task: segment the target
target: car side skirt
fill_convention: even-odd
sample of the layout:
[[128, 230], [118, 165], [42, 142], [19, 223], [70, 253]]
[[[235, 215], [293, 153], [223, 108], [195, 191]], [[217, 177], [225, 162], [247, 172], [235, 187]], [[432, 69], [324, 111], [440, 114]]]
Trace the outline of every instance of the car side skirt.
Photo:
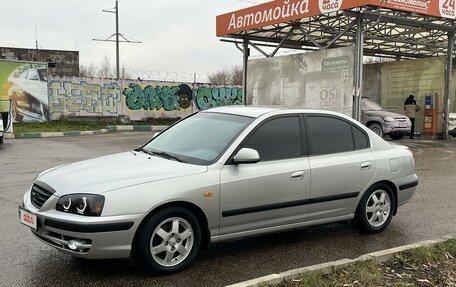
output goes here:
[[271, 227], [252, 230], [236, 233], [222, 235], [216, 236], [211, 237], [211, 242], [218, 242], [243, 238], [262, 235], [270, 233], [274, 233], [289, 230], [310, 226], [329, 223], [350, 220], [354, 218], [354, 214], [347, 215], [335, 217], [303, 222]]

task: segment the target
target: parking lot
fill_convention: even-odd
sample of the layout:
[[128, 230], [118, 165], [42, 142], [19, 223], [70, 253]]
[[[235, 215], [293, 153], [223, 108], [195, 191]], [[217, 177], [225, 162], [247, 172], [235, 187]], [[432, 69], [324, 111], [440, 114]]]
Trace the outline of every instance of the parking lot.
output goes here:
[[415, 155], [420, 182], [416, 194], [410, 202], [401, 208], [387, 230], [378, 235], [361, 235], [347, 222], [314, 227], [278, 234], [211, 245], [209, 250], [202, 252], [191, 266], [180, 273], [168, 276], [156, 276], [144, 272], [130, 260], [101, 260], [91, 261], [72, 258], [38, 241], [25, 226], [19, 225], [17, 208], [23, 194], [38, 173], [53, 166], [132, 149], [147, 141], [152, 133], [136, 132], [83, 137], [7, 140], [0, 150], [0, 257], [1, 286], [220, 286], [291, 269], [344, 258], [352, 258], [370, 252], [448, 235], [456, 235], [455, 181], [456, 159], [456, 141], [403, 140], [398, 142], [410, 147]]

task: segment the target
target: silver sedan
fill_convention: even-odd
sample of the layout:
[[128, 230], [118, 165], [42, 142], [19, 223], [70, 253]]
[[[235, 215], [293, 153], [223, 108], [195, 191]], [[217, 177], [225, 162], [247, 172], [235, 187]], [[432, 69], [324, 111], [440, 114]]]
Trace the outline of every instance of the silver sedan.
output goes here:
[[154, 271], [162, 273], [178, 272], [192, 262], [199, 250], [213, 242], [235, 239], [332, 222], [350, 220], [364, 233], [375, 233], [384, 230], [390, 223], [398, 208], [411, 199], [418, 183], [413, 154], [407, 147], [388, 143], [364, 126], [346, 116], [336, 113], [313, 110], [247, 107], [232, 106], [216, 108], [194, 114], [176, 123], [135, 150], [61, 166], [45, 171], [38, 176], [24, 196], [19, 211], [21, 223], [28, 225], [38, 239], [73, 256], [96, 259], [133, 257]]

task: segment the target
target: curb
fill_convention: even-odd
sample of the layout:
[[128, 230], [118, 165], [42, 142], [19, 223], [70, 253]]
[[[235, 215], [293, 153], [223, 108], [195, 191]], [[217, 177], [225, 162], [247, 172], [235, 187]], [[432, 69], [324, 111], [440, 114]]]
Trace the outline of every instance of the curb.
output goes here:
[[339, 270], [347, 266], [355, 263], [359, 261], [365, 261], [371, 259], [379, 263], [387, 261], [393, 258], [397, 254], [408, 250], [426, 246], [430, 246], [456, 238], [455, 236], [446, 236], [436, 240], [429, 240], [407, 245], [362, 255], [354, 259], [344, 259], [310, 266], [291, 270], [277, 274], [273, 274], [226, 286], [228, 287], [250, 287], [263, 286], [269, 284], [279, 284], [287, 280], [295, 279], [308, 272], [319, 271], [324, 273], [328, 273]]
[[17, 134], [5, 133], [4, 138], [7, 139], [13, 139], [36, 138], [64, 137], [84, 136], [97, 135], [110, 133], [114, 132], [131, 131], [137, 131], [141, 132], [148, 131], [153, 131], [157, 132], [165, 129], [169, 126], [153, 125], [112, 125], [114, 126], [109, 126], [105, 129], [96, 130], [90, 131], [79, 131], [57, 132], [52, 132], [30, 133], [19, 133]]

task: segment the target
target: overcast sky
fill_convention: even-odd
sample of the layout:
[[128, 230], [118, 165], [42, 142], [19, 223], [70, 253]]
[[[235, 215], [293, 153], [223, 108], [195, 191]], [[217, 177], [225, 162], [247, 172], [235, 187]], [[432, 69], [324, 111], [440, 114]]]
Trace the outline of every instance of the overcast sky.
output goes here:
[[[134, 39], [141, 40], [143, 44], [120, 44], [120, 64], [132, 69], [148, 71], [186, 72], [206, 74], [216, 71], [226, 66], [238, 65], [242, 64], [242, 55], [232, 44], [220, 42], [215, 33], [216, 26], [215, 19], [217, 15], [269, 1], [263, 0], [119, 0], [119, 12], [120, 32]], [[95, 38], [105, 37], [115, 32], [115, 14], [101, 12], [102, 9], [108, 9], [115, 6], [115, 0], [20, 0], [10, 1], [2, 0], [2, 17], [0, 17], [0, 46], [7, 47], [35, 48], [35, 20], [37, 29], [39, 48], [46, 49], [79, 50], [80, 54], [80, 64], [99, 66], [105, 54], [115, 65], [115, 43], [91, 41]]]

